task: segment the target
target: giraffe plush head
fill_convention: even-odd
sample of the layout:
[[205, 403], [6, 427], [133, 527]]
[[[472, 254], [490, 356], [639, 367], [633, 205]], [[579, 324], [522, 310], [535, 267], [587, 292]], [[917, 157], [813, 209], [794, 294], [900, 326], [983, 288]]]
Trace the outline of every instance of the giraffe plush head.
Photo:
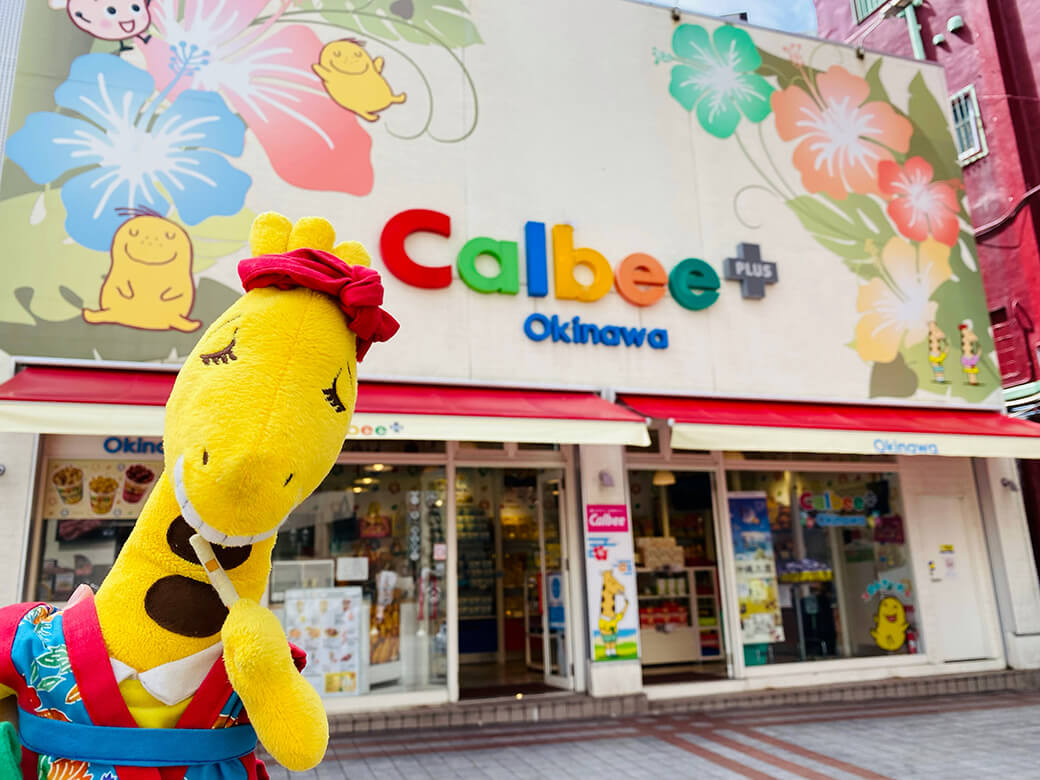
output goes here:
[[320, 484], [340, 452], [353, 411], [357, 386], [357, 364], [372, 343], [390, 338], [399, 326], [381, 307], [383, 288], [360, 243], [334, 245], [334, 231], [327, 221], [310, 217], [293, 224], [278, 214], [263, 214], [254, 222], [250, 243], [254, 256], [238, 266], [246, 293], [204, 333], [180, 371], [167, 405], [164, 437], [165, 471], [95, 600], [111, 652], [126, 663], [142, 669], [189, 655], [215, 642], [227, 614], [187, 541], [195, 531], [209, 541], [241, 596], [259, 600], [267, 580], [275, 534], [287, 515]]
[[378, 274], [367, 268], [368, 256], [357, 243], [340, 246], [350, 265], [330, 250], [333, 234], [326, 220], [301, 220], [294, 229], [284, 217], [268, 213], [258, 218], [251, 237], [251, 248], [257, 256], [239, 265], [246, 293], [207, 330], [185, 362], [168, 402], [164, 441], [165, 461], [184, 520], [210, 542], [226, 546], [252, 545], [273, 536], [290, 511], [319, 485], [340, 451], [353, 411], [357, 386], [357, 363], [373, 340], [388, 339], [398, 326], [379, 306], [383, 297]]

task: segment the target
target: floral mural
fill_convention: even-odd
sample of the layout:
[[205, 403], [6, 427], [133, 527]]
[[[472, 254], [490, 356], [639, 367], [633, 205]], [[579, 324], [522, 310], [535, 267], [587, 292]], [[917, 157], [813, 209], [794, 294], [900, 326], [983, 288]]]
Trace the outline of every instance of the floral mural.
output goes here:
[[[294, 188], [365, 198], [380, 175], [373, 162], [374, 132], [397, 145], [419, 139], [450, 144], [468, 137], [476, 126], [478, 95], [459, 50], [482, 42], [462, 0], [363, 0], [325, 9], [319, 0], [118, 0], [99, 15], [84, 0], [52, 0], [47, 4], [27, 2], [24, 34], [48, 39], [47, 52], [24, 46], [19, 61], [20, 78], [12, 106], [0, 206], [0, 223], [11, 237], [9, 249], [33, 261], [16, 264], [0, 283], [0, 349], [10, 353], [127, 360], [177, 360], [191, 349], [194, 331], [211, 322], [239, 293], [204, 273], [214, 265], [240, 257], [253, 213], [246, 205], [257, 178], [274, 176]], [[470, 90], [471, 121], [456, 134], [434, 132], [438, 91], [457, 84], [426, 73], [415, 50], [440, 49]], [[426, 89], [412, 100], [389, 86], [410, 72]], [[246, 152], [251, 143], [261, 149], [270, 170], [260, 170]]]
[[[734, 214], [745, 225], [737, 200], [746, 189], [763, 189], [782, 201], [805, 230], [859, 281], [858, 292], [846, 301], [859, 317], [847, 343], [872, 368], [869, 392], [872, 397], [910, 397], [922, 391], [977, 403], [1000, 386], [976, 253], [957, 157], [944, 113], [919, 73], [909, 84], [909, 111], [902, 111], [891, 102], [882, 78], [880, 59], [863, 78], [838, 64], [814, 69], [802, 54], [802, 44], [788, 45], [782, 57], [757, 47], [747, 29], [722, 24], [711, 35], [702, 25], [680, 24], [673, 34], [671, 51], [653, 49], [654, 63], [671, 65], [668, 92], [711, 137], [733, 140], [759, 175], [760, 182], [741, 189], [734, 200]], [[797, 172], [799, 188], [786, 179], [783, 168]], [[757, 126], [757, 132], [740, 130], [742, 117]], [[776, 149], [783, 149], [790, 162], [775, 159]], [[758, 138], [755, 156], [748, 148]]]

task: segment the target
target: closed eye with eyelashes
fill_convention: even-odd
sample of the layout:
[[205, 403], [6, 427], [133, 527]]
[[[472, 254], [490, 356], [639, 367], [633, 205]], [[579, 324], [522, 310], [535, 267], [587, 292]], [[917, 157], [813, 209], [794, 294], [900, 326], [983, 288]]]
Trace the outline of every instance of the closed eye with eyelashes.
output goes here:
[[348, 366], [340, 371], [332, 381], [331, 386], [322, 390], [324, 397], [332, 407], [336, 413], [346, 412], [346, 406], [340, 398], [337, 389], [337, 382], [343, 370], [346, 370], [348, 379], [352, 378]]
[[[226, 364], [230, 361], [238, 360], [238, 356], [234, 354], [234, 348], [236, 344], [238, 328], [235, 328], [228, 343], [220, 349], [210, 352], [200, 354], [199, 357], [204, 365], [208, 365], [221, 363]], [[214, 332], [218, 332], [231, 323], [240, 318], [241, 315], [235, 315], [224, 322], [218, 324], [213, 328]]]

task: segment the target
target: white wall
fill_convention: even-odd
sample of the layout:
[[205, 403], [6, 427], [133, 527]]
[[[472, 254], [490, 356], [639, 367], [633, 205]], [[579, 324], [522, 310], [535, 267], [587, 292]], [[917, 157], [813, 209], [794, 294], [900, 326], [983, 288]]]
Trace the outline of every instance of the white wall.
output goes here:
[[22, 601], [22, 586], [30, 526], [28, 518], [32, 499], [35, 473], [37, 437], [30, 434], [0, 434], [0, 463], [4, 468], [4, 472], [0, 477], [0, 606]]
[[1008, 664], [1013, 668], [1040, 668], [1040, 590], [1015, 460], [1009, 459], [980, 459], [975, 461], [975, 472], [980, 495], [980, 502], [999, 609], [1001, 628]]

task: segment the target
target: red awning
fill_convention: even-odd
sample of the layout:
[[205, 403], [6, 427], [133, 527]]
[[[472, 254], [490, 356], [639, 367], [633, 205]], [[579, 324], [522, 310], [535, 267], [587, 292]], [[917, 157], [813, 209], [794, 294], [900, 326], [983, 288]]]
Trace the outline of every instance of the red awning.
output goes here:
[[672, 421], [672, 446], [681, 449], [751, 451], [806, 452], [1040, 458], [1040, 425], [1007, 416], [998, 411], [913, 407], [915, 408], [684, 398], [624, 394], [619, 400], [644, 416]]
[[[474, 441], [649, 444], [644, 417], [591, 393], [427, 385], [362, 381], [348, 438], [443, 439]], [[0, 386], [0, 430], [51, 433], [161, 435], [164, 405], [177, 375], [172, 372], [30, 366]]]

